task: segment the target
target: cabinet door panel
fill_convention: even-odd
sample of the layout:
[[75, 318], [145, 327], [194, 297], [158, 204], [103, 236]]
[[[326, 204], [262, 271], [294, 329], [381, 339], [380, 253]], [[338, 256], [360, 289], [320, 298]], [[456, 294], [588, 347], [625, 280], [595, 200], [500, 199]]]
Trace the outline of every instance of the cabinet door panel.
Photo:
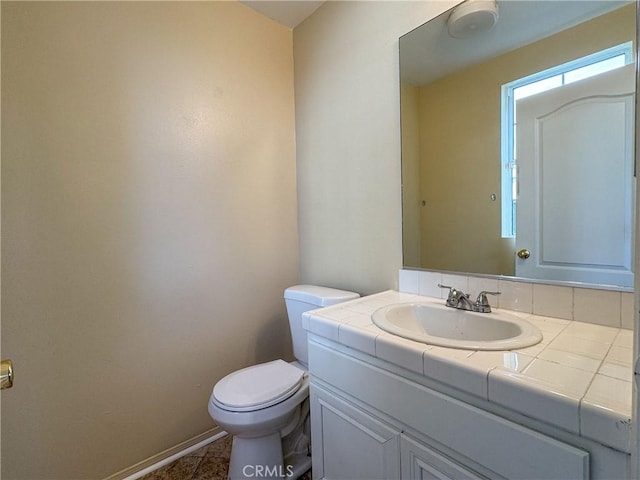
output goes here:
[[320, 388], [312, 385], [311, 389], [312, 449], [313, 472], [314, 478], [363, 480], [392, 479], [400, 478], [400, 433], [386, 424], [354, 407]]
[[452, 461], [434, 450], [407, 437], [402, 434], [401, 441], [401, 460], [402, 478], [408, 480], [485, 480], [485, 477], [479, 475], [471, 471]]

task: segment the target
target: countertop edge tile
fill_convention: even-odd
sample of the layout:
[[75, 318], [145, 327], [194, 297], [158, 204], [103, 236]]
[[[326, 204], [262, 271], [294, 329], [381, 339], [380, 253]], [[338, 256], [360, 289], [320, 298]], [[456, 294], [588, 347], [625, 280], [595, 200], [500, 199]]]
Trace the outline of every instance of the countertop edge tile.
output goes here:
[[340, 343], [373, 356], [375, 356], [375, 340], [378, 334], [366, 327], [356, 326], [349, 324], [340, 324], [338, 335]]
[[593, 403], [588, 400], [582, 399], [580, 407], [580, 435], [591, 439], [621, 451], [631, 453], [630, 436], [632, 425], [632, 420], [629, 416], [625, 416], [622, 412]]
[[579, 410], [580, 398], [556, 391], [544, 389], [545, 383], [527, 378], [523, 375], [512, 371], [496, 368], [490, 372], [488, 382], [488, 400], [492, 402], [541, 421], [557, 426], [579, 435], [580, 429]]
[[428, 345], [400, 338], [385, 332], [375, 337], [375, 355], [376, 357], [407, 369], [416, 373], [423, 374], [423, 357], [424, 351], [430, 348]]
[[316, 315], [309, 318], [308, 326], [309, 326], [308, 330], [312, 333], [316, 334], [334, 341], [339, 342], [339, 323], [334, 320], [329, 319]]
[[[493, 367], [481, 367], [465, 362], [468, 357], [460, 359], [448, 358], [439, 354], [434, 349], [425, 351], [423, 358], [424, 375], [427, 377], [448, 385], [461, 391], [475, 395], [485, 400], [488, 400], [487, 381], [489, 372]], [[474, 351], [468, 351], [470, 356]]]

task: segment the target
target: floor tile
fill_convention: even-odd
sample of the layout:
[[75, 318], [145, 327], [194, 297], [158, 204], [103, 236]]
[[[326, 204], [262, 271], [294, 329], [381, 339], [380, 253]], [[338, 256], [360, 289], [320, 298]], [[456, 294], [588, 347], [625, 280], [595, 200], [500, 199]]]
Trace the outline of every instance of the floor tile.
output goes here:
[[199, 464], [203, 460], [202, 457], [192, 456], [185, 456], [142, 477], [141, 480], [186, 480], [191, 479]]
[[[225, 480], [228, 472], [228, 461], [221, 461], [221, 459], [214, 457], [205, 457], [199, 464], [195, 473], [192, 477], [185, 477], [194, 480]], [[183, 480], [177, 478], [175, 480]]]
[[[160, 468], [140, 478], [140, 480], [226, 480], [227, 478], [232, 442], [232, 436], [226, 434], [225, 436], [200, 449], [176, 460], [170, 464]], [[300, 477], [300, 480], [312, 480], [312, 475], [310, 470]]]
[[232, 442], [232, 435], [227, 435], [219, 439], [209, 445], [206, 451], [206, 457], [212, 457], [226, 459], [230, 459]]
[[189, 456], [202, 457], [204, 457], [205, 456], [210, 445], [205, 445], [205, 446], [189, 454]]

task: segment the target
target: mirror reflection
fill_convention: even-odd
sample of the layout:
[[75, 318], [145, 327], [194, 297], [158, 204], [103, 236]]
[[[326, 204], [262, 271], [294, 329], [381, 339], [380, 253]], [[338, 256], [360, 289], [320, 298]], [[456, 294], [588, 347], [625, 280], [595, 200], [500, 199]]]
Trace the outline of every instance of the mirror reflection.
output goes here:
[[404, 266], [409, 267], [627, 287], [633, 287], [633, 265], [635, 185], [634, 171], [635, 3], [604, 1], [498, 1], [496, 23], [490, 29], [452, 37], [448, 26], [451, 10], [400, 38]]

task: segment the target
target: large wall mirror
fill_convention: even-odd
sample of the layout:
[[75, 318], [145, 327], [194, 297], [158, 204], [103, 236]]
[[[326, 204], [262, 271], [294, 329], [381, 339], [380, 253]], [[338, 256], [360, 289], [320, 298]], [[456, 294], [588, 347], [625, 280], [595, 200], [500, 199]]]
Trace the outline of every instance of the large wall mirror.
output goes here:
[[403, 250], [405, 267], [528, 278], [551, 282], [575, 282], [629, 289], [633, 287], [635, 201], [634, 151], [636, 19], [635, 2], [599, 1], [497, 1], [497, 21], [491, 29], [452, 34], [451, 21], [452, 9], [400, 38], [403, 210]]

